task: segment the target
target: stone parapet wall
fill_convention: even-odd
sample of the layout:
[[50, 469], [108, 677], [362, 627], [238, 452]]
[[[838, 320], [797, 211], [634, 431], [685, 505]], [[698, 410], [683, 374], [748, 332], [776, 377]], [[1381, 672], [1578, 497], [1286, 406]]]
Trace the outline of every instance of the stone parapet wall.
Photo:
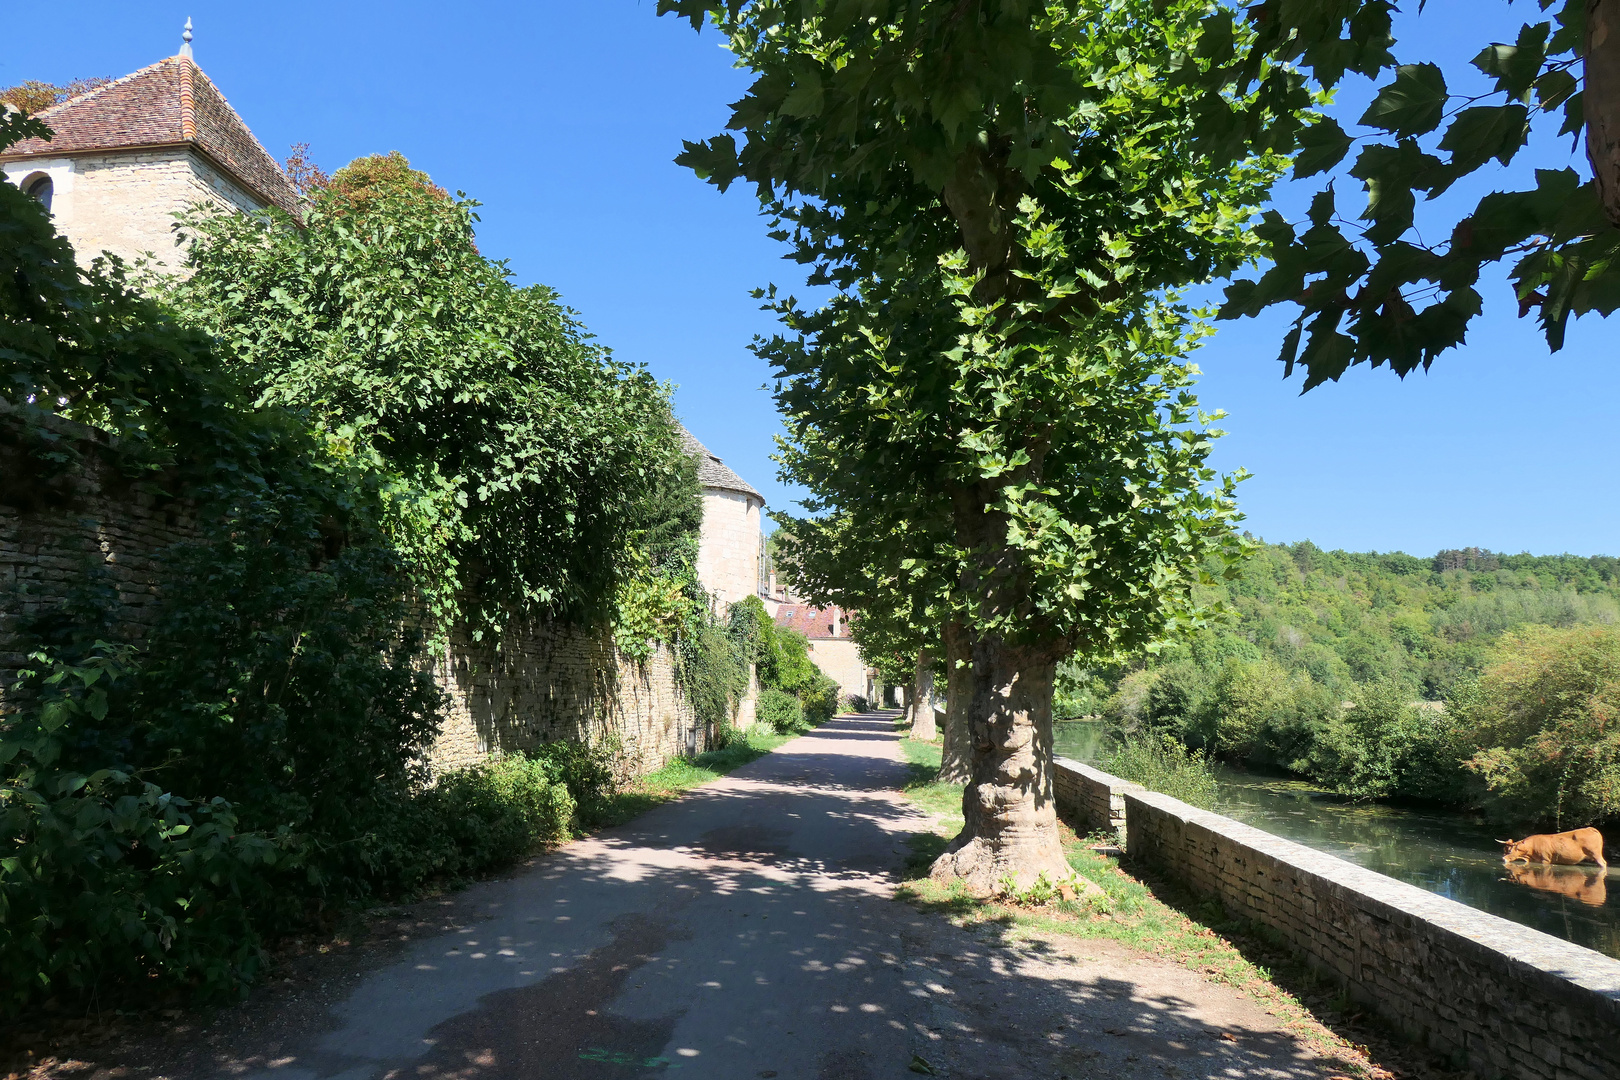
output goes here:
[[1128, 852], [1132, 862], [1148, 865], [1221, 902], [1233, 913], [1276, 930], [1299, 955], [1346, 987], [1350, 995], [1416, 1039], [1486, 1078], [1510, 1077], [1528, 1080], [1600, 1080], [1620, 1074], [1620, 961], [1159, 794], [1139, 790], [1125, 792]]
[[1060, 817], [1079, 832], [1111, 832], [1122, 842], [1126, 839], [1126, 792], [1145, 792], [1141, 785], [1126, 781], [1072, 759], [1060, 757], [1054, 759], [1054, 796]]

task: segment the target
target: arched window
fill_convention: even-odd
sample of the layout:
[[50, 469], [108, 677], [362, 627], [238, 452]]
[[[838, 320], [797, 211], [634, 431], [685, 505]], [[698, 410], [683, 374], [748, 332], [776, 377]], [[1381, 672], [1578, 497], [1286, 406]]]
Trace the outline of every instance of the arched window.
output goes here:
[[24, 192], [38, 201], [47, 211], [51, 210], [54, 186], [52, 180], [48, 175], [40, 173], [26, 179], [23, 186]]

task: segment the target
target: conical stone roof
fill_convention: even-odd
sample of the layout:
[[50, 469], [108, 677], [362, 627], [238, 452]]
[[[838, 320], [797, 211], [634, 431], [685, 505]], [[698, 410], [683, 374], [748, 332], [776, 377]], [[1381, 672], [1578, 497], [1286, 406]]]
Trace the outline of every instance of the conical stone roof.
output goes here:
[[698, 461], [698, 475], [702, 487], [739, 492], [757, 499], [763, 504], [764, 498], [735, 472], [723, 464], [722, 460], [711, 452], [682, 425], [677, 424], [685, 449]]

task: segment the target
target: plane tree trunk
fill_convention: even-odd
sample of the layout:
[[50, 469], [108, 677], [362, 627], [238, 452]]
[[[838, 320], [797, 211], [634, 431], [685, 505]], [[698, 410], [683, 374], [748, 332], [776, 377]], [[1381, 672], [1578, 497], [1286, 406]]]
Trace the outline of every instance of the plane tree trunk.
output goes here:
[[911, 696], [912, 719], [912, 739], [931, 743], [937, 736], [934, 707], [934, 678], [931, 660], [925, 650], [919, 653], [916, 664]]
[[971, 772], [963, 803], [965, 828], [933, 866], [930, 876], [943, 883], [961, 881], [971, 895], [983, 896], [998, 893], [1009, 878], [1020, 889], [1030, 887], [1043, 872], [1054, 885], [1074, 877], [1061, 847], [1053, 798], [1052, 764], [1053, 760], [1052, 702], [1055, 661], [1036, 652], [991, 639], [975, 641], [972, 649]]
[[973, 751], [968, 719], [972, 695], [972, 679], [971, 660], [966, 626], [953, 620], [944, 627], [946, 674], [946, 712], [943, 737], [942, 762], [938, 777], [941, 781], [966, 784], [970, 779]]
[[1587, 0], [1583, 90], [1582, 98], [1587, 127], [1587, 153], [1606, 215], [1615, 227], [1620, 228], [1620, 0]]
[[[1017, 554], [1008, 543], [1008, 521], [994, 506], [995, 481], [961, 488], [952, 494], [959, 541], [976, 555], [963, 570], [961, 594], [974, 597], [981, 623], [1030, 631], [1023, 643], [964, 624], [946, 640], [969, 664], [952, 668], [964, 674], [965, 689], [969, 770], [963, 800], [964, 828], [931, 868], [931, 877], [942, 884], [961, 882], [972, 896], [993, 895], [1010, 883], [1025, 890], [1043, 875], [1054, 885], [1076, 879], [1062, 851], [1054, 803], [1052, 706], [1056, 665], [1063, 643], [1044, 639], [1035, 630]], [[1038, 475], [1039, 454], [1030, 454], [1030, 475]]]

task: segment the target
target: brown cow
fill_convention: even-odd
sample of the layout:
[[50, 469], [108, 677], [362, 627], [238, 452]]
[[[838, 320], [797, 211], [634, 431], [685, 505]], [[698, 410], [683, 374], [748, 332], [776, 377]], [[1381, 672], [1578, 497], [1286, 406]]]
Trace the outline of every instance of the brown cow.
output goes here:
[[1506, 867], [1513, 881], [1537, 890], [1552, 892], [1591, 906], [1604, 906], [1607, 897], [1605, 872], [1595, 868], [1583, 869], [1513, 863]]
[[1597, 829], [1588, 827], [1555, 834], [1536, 834], [1521, 840], [1498, 840], [1504, 847], [1503, 862], [1527, 862], [1574, 865], [1590, 860], [1605, 868], [1607, 864], [1603, 854], [1603, 836]]

